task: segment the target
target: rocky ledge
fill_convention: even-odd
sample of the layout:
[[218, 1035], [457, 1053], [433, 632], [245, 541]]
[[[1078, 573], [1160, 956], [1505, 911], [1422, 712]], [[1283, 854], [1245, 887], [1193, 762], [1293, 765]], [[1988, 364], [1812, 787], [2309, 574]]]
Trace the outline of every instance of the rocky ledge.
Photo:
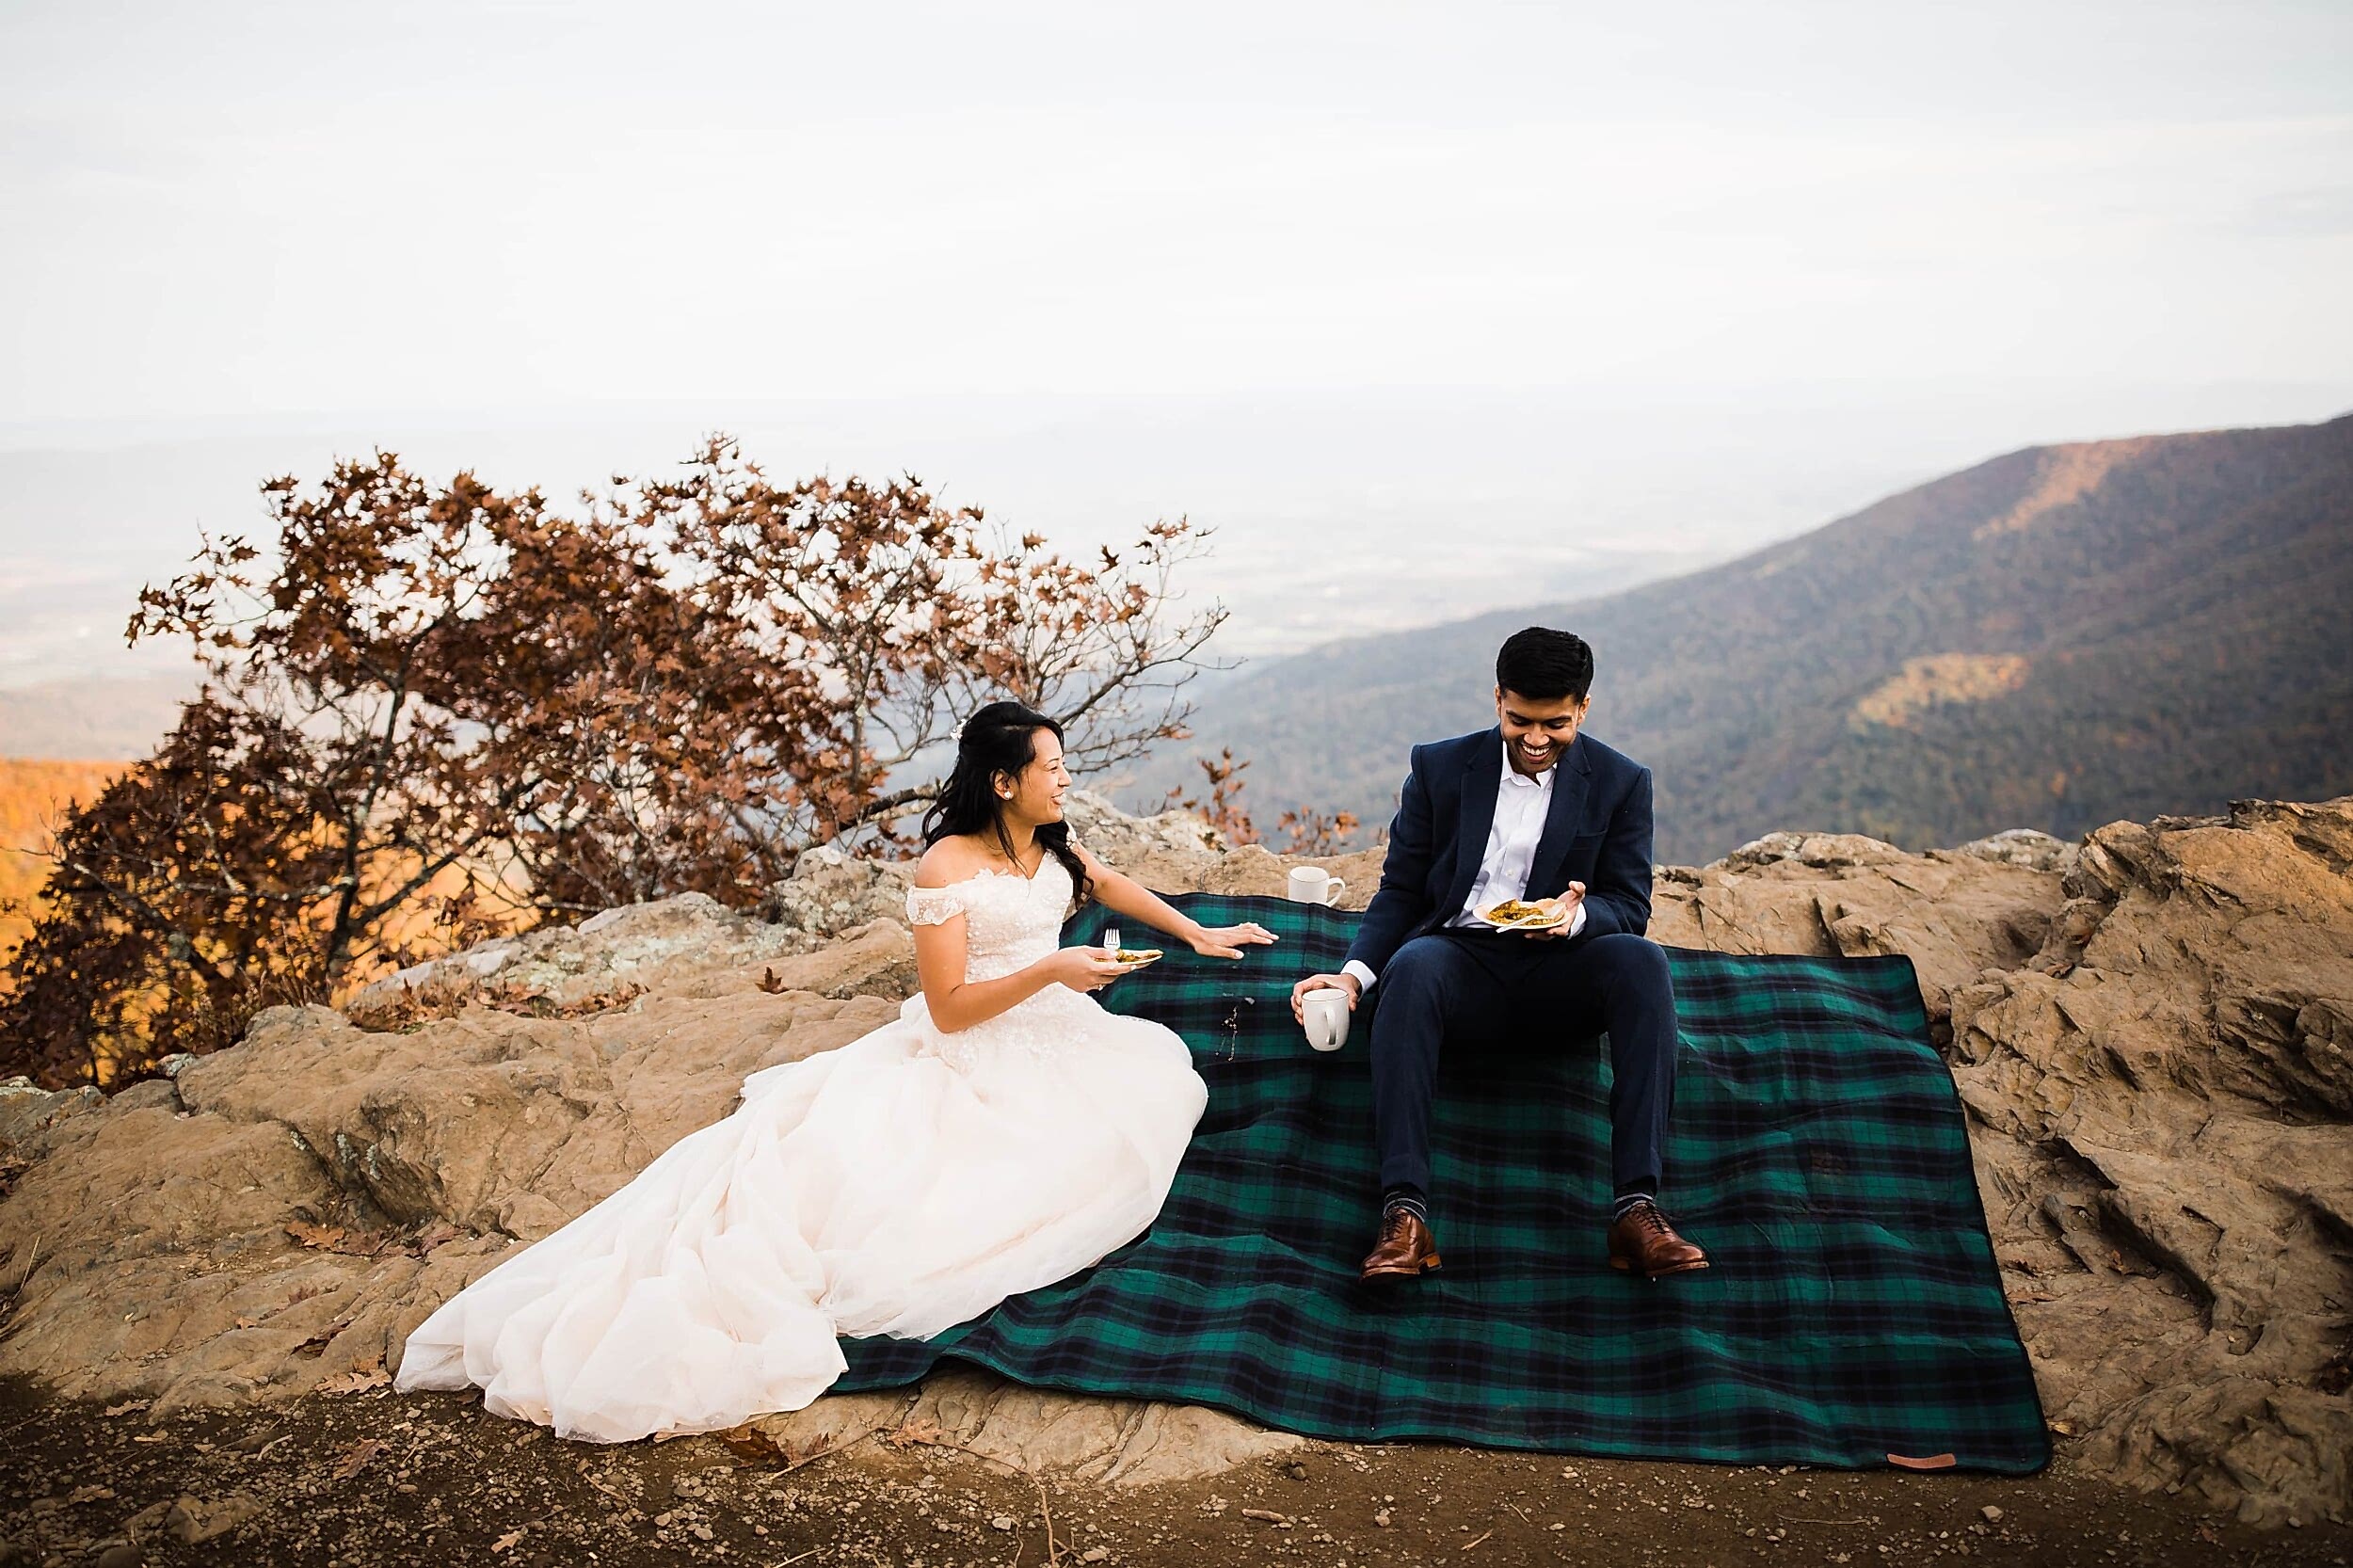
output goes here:
[[[2256, 1524], [2345, 1519], [2353, 1510], [2353, 1409], [2347, 1398], [2353, 1274], [2353, 796], [2319, 805], [2239, 803], [2227, 817], [2111, 824], [2074, 845], [2024, 832], [1918, 856], [1851, 835], [1775, 834], [1705, 868], [1662, 868], [1653, 936], [1673, 945], [1748, 952], [1908, 953], [1972, 1123], [1978, 1177], [2008, 1288], [2055, 1427], [2083, 1467], [2128, 1487], [2185, 1492]], [[842, 1044], [889, 1016], [913, 981], [901, 867], [813, 852], [754, 920], [691, 895], [471, 950], [374, 987], [344, 1009], [273, 1009], [235, 1047], [111, 1096], [0, 1085], [0, 1368], [70, 1398], [153, 1400], [154, 1411], [257, 1404], [380, 1385], [410, 1327], [464, 1282], [615, 1190], [678, 1136], [727, 1113], [745, 1073]], [[990, 1456], [1122, 1483], [1202, 1476], [1296, 1441], [1210, 1412], [1046, 1395], [959, 1371], [897, 1396], [841, 1396], [758, 1426], [790, 1452], [911, 1418]], [[1290, 862], [1256, 847], [1228, 851], [1187, 817], [1131, 819], [1083, 797], [1073, 815], [1095, 850], [1162, 888], [1278, 893]], [[1360, 904], [1378, 879], [1379, 851], [1324, 858]]]

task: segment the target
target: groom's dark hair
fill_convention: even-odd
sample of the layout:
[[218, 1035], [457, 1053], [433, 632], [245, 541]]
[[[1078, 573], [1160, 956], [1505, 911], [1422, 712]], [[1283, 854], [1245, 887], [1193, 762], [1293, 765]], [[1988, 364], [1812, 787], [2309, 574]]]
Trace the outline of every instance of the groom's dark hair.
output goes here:
[[1594, 667], [1591, 647], [1572, 632], [1532, 626], [1516, 632], [1505, 641], [1497, 656], [1496, 678], [1498, 688], [1534, 701], [1584, 700], [1590, 692]]

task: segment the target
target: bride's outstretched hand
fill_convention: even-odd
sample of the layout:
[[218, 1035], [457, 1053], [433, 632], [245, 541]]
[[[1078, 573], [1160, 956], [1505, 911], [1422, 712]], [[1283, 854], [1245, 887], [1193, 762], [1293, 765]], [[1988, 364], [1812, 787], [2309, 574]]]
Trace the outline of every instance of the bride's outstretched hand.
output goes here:
[[1218, 928], [1202, 928], [1190, 940], [1191, 947], [1199, 955], [1241, 959], [1245, 946], [1267, 945], [1278, 940], [1273, 933], [1254, 921]]

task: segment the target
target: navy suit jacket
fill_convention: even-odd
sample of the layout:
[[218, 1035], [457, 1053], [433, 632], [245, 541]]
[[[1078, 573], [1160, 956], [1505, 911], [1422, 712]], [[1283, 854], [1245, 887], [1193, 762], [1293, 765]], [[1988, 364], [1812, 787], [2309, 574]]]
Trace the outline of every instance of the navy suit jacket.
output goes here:
[[[1348, 955], [1379, 974], [1404, 942], [1437, 929], [1460, 911], [1477, 877], [1494, 818], [1504, 762], [1501, 729], [1491, 729], [1416, 746], [1391, 829], [1379, 888], [1369, 904]], [[1614, 933], [1644, 935], [1649, 919], [1653, 881], [1651, 771], [1582, 732], [1556, 765], [1558, 774], [1525, 894], [1529, 899], [1559, 896], [1572, 880], [1585, 883], [1586, 922], [1572, 944]]]

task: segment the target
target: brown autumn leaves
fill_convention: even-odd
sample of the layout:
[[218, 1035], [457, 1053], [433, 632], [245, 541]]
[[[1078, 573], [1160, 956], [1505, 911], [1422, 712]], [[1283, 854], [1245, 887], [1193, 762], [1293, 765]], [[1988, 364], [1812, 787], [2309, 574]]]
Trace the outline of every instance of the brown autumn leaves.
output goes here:
[[1079, 564], [936, 499], [915, 479], [772, 482], [726, 438], [713, 438], [671, 479], [614, 483], [569, 511], [460, 475], [434, 486], [386, 456], [343, 463], [315, 489], [283, 477], [264, 486], [277, 548], [208, 538], [184, 575], [143, 594], [129, 637], [188, 636], [208, 668], [207, 686], [159, 747], [56, 828], [51, 879], [0, 997], [0, 1073], [28, 1072], [45, 1083], [128, 1081], [168, 1053], [230, 1045], [260, 1006], [336, 996], [357, 980], [489, 934], [691, 890], [745, 908], [816, 842], [904, 838], [962, 715], [995, 696], [1014, 696], [1065, 721], [1073, 772], [1097, 772], [1185, 733], [1183, 691], [1225, 610], [1184, 612], [1171, 575], [1205, 545], [1187, 520], [1154, 522], [1132, 546]]

